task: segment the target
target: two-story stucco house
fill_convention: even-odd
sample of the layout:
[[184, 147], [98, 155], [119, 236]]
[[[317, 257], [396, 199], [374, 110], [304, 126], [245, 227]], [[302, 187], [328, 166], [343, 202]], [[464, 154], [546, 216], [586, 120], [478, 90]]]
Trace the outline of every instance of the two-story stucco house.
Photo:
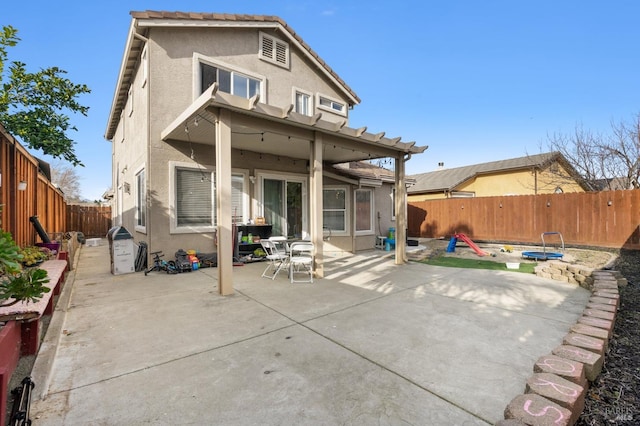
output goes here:
[[[127, 228], [137, 241], [146, 241], [150, 251], [161, 250], [170, 254], [180, 248], [206, 252], [217, 251], [219, 287], [221, 294], [232, 293], [233, 249], [237, 225], [263, 220], [272, 227], [272, 235], [310, 239], [315, 245], [316, 276], [323, 277], [322, 259], [325, 250], [355, 251], [374, 247], [378, 212], [393, 218], [399, 240], [405, 239], [406, 219], [405, 161], [427, 148], [385, 136], [384, 132], [369, 133], [366, 127], [350, 128], [349, 111], [361, 101], [356, 94], [281, 18], [270, 16], [145, 11], [133, 13], [105, 135], [113, 147], [114, 224]], [[392, 188], [388, 182], [334, 172], [333, 165], [377, 158], [390, 158], [394, 161], [395, 181]], [[396, 263], [403, 263], [405, 256], [403, 244], [396, 247]], [[330, 229], [331, 240], [322, 237]]]

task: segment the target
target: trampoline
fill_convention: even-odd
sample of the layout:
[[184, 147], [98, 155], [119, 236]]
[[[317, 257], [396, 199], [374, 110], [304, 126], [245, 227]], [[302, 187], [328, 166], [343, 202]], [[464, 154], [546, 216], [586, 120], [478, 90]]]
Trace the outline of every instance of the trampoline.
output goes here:
[[553, 252], [526, 251], [522, 253], [522, 257], [529, 259], [539, 260], [558, 259], [563, 257], [563, 253]]
[[[543, 251], [526, 251], [522, 252], [522, 257], [528, 259], [541, 260], [560, 259], [563, 257], [564, 247], [564, 243], [563, 238], [560, 232], [546, 232], [541, 234], [541, 237], [543, 245]], [[547, 252], [544, 237], [546, 235], [559, 235], [561, 243], [561, 247], [562, 253], [558, 252]]]

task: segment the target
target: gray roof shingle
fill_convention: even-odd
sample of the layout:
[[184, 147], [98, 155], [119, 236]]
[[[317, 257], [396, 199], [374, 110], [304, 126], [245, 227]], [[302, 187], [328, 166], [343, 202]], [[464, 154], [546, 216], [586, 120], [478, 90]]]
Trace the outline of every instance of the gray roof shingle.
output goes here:
[[448, 190], [452, 190], [462, 183], [478, 175], [496, 172], [532, 168], [541, 168], [553, 161], [559, 158], [560, 154], [556, 152], [545, 153], [472, 165], [448, 169], [444, 169], [410, 176], [409, 177], [415, 179], [416, 183], [408, 189], [408, 194], [436, 192]]

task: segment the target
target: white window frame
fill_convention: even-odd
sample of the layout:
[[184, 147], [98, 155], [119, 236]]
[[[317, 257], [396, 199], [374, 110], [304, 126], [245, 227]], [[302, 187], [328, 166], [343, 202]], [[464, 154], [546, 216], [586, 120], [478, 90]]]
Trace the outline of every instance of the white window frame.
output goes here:
[[[196, 233], [205, 232], [215, 232], [215, 187], [214, 170], [205, 168], [205, 167], [195, 163], [175, 162], [170, 160], [169, 165], [170, 171], [169, 194], [170, 218], [170, 234]], [[209, 225], [193, 226], [178, 226], [177, 219], [177, 194], [176, 181], [178, 169], [187, 169], [203, 173], [203, 178], [208, 179], [211, 183], [211, 201], [212, 223]]]
[[302, 184], [302, 229], [301, 231], [303, 238], [309, 236], [308, 209], [309, 204], [308, 185], [308, 176], [303, 174], [280, 172], [276, 172], [268, 170], [263, 170], [257, 169], [254, 171], [256, 179], [254, 191], [255, 196], [254, 203], [254, 212], [257, 212], [257, 216], [264, 216], [264, 207], [263, 180], [265, 179], [282, 180], [290, 182], [298, 182]]
[[[317, 108], [336, 114], [344, 116], [348, 115], [347, 114], [347, 105], [344, 101], [325, 95], [321, 94], [317, 94], [316, 104]], [[327, 102], [331, 104], [330, 106], [324, 105], [323, 106], [323, 102]], [[338, 106], [341, 108], [336, 108]]]
[[[232, 176], [241, 176], [243, 184], [242, 193], [242, 200], [241, 202], [243, 211], [240, 219], [242, 223], [248, 223], [250, 216], [250, 209], [249, 184], [249, 170], [241, 169], [232, 169]], [[234, 214], [232, 211], [232, 215]]]
[[[324, 196], [324, 190], [343, 190], [345, 193], [345, 204], [344, 213], [345, 211], [344, 223], [345, 231], [338, 230], [331, 228], [331, 236], [351, 236], [351, 227], [348, 225], [353, 222], [349, 220], [350, 214], [350, 201], [352, 197], [349, 196], [351, 189], [348, 185], [327, 185], [323, 187], [323, 198]], [[323, 216], [325, 211], [330, 210], [323, 204]], [[331, 211], [336, 211], [336, 209], [331, 209]]]
[[[136, 170], [134, 175], [135, 179], [135, 230], [146, 234], [146, 222], [148, 218], [146, 200], [146, 188], [147, 184], [146, 179], [146, 171], [144, 164]], [[140, 180], [140, 176], [142, 173], [142, 183]], [[144, 213], [141, 220], [141, 212]]]
[[148, 46], [146, 43], [141, 54], [142, 69], [143, 75], [141, 86], [141, 87], [145, 87], [147, 83], [149, 71], [148, 60]]
[[[313, 93], [294, 87], [293, 86], [292, 95], [292, 103], [294, 106], [294, 111], [300, 114], [308, 116], [312, 116], [314, 113], [314, 97]], [[308, 97], [306, 108], [307, 108], [307, 113], [301, 112], [298, 107], [298, 104], [297, 100], [298, 94], [303, 95]]]
[[391, 201], [391, 220], [395, 222], [396, 216], [395, 196], [396, 190], [395, 185], [391, 185], [390, 195]]
[[[290, 50], [289, 43], [263, 32], [259, 32], [259, 39], [258, 56], [260, 59], [276, 65], [286, 69], [290, 69]], [[265, 43], [264, 43], [266, 39], [270, 40], [272, 46], [270, 52], [266, 52], [264, 49]]]
[[133, 114], [134, 110], [134, 89], [133, 84], [131, 84], [128, 91], [128, 115], [130, 118]]
[[[217, 224], [217, 219], [215, 205], [216, 188], [215, 183], [215, 168], [207, 168], [195, 163], [179, 162], [169, 161], [170, 173], [169, 197], [170, 199], [170, 234], [206, 232], [213, 232]], [[176, 202], [176, 185], [177, 169], [187, 169], [203, 173], [203, 178], [208, 179], [212, 184], [211, 188], [212, 194], [212, 204], [211, 202], [213, 224], [210, 226], [178, 226], [176, 211], [177, 207]], [[250, 216], [249, 177], [249, 171], [244, 169], [232, 169], [232, 176], [237, 176], [242, 178], [242, 207], [243, 209], [241, 222], [247, 223]]]
[[[259, 94], [261, 103], [267, 103], [266, 92], [267, 94], [266, 88], [267, 80], [265, 76], [253, 72], [215, 59], [196, 52], [193, 55], [193, 100], [197, 99], [203, 92], [201, 85], [201, 79], [202, 75], [200, 67], [201, 63], [231, 72], [233, 74], [237, 74], [256, 80], [260, 81], [260, 89]], [[231, 86], [233, 89], [233, 81]]]
[[[373, 235], [375, 227], [375, 217], [374, 213], [375, 209], [375, 194], [373, 189], [369, 188], [356, 188], [353, 192], [353, 203], [354, 207], [353, 222], [354, 220], [353, 227], [355, 235]], [[369, 193], [369, 205], [370, 209], [369, 216], [370, 228], [365, 230], [357, 230], [357, 196], [358, 192], [365, 192]]]

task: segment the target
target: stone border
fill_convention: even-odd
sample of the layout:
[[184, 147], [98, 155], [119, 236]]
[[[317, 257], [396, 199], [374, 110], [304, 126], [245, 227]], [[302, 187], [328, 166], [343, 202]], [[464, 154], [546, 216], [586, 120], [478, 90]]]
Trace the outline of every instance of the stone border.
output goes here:
[[620, 300], [618, 288], [627, 285], [627, 281], [618, 271], [594, 270], [558, 262], [550, 262], [536, 269], [536, 275], [576, 284], [591, 290], [592, 294], [581, 316], [560, 344], [552, 352], [539, 358], [533, 367], [533, 375], [527, 379], [523, 394], [517, 396], [505, 407], [504, 420], [497, 421], [496, 426], [519, 425], [561, 425], [570, 426], [576, 423], [584, 408], [586, 395], [589, 384], [597, 378], [603, 367], [606, 350], [614, 328], [616, 314]]

